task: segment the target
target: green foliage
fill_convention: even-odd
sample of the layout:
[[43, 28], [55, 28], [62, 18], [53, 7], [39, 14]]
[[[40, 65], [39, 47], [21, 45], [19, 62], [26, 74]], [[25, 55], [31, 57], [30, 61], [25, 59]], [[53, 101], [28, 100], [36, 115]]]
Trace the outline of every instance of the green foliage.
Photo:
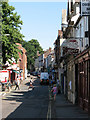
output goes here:
[[20, 20], [20, 16], [16, 14], [18, 13], [13, 11], [16, 9], [12, 6], [9, 6], [8, 2], [3, 2], [1, 3], [2, 7], [2, 51], [3, 63], [5, 63], [5, 62], [13, 57], [16, 59], [17, 62], [18, 56], [18, 52], [17, 45], [14, 43], [21, 43], [23, 42], [23, 38], [24, 36], [20, 33], [21, 27], [21, 25], [24, 23]]
[[24, 46], [27, 51], [27, 58], [28, 66], [27, 67], [29, 71], [33, 71], [34, 70], [34, 66], [35, 60], [38, 56], [37, 57], [37, 52], [38, 50], [41, 55], [43, 52], [43, 50], [38, 41], [34, 39], [31, 40], [27, 42], [25, 40], [23, 43], [23, 48]]

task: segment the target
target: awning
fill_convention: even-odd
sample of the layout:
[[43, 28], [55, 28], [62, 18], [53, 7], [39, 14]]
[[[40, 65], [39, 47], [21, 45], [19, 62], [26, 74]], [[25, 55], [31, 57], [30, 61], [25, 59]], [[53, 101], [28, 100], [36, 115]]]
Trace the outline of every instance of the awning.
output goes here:
[[19, 74], [19, 72], [15, 70], [12, 71]]
[[12, 69], [12, 67], [8, 67], [7, 69]]

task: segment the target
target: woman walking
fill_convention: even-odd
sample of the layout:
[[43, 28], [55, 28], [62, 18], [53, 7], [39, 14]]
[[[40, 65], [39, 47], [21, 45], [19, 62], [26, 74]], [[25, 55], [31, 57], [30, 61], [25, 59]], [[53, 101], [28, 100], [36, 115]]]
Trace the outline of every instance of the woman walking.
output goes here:
[[51, 91], [52, 93], [53, 91], [54, 98], [54, 102], [56, 100], [57, 88], [55, 83], [54, 86]]

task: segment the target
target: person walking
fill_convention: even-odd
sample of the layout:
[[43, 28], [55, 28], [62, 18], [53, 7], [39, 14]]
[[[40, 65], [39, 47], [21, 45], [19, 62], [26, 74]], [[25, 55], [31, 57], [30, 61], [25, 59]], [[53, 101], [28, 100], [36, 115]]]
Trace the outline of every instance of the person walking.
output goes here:
[[53, 91], [54, 98], [54, 102], [56, 100], [57, 88], [56, 84], [55, 83], [51, 91], [52, 93]]
[[32, 87], [33, 90], [34, 88], [34, 86], [32, 84], [33, 82], [31, 77], [30, 81], [30, 85], [28, 89], [30, 89]]
[[8, 80], [7, 86], [9, 92], [12, 87], [12, 84], [10, 80]]
[[19, 86], [20, 82], [18, 76], [17, 77], [17, 82], [15, 79], [15, 86], [16, 84], [15, 91], [17, 88], [18, 86], [18, 90], [20, 90]]

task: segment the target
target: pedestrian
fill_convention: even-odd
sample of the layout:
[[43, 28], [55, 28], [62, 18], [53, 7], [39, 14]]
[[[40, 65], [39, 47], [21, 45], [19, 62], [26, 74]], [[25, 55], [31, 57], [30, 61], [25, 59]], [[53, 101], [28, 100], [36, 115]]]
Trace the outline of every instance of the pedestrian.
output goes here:
[[17, 88], [18, 86], [18, 90], [20, 90], [19, 86], [20, 82], [18, 76], [17, 77], [17, 82], [15, 79], [15, 84], [16, 86], [15, 91]]
[[54, 102], [56, 100], [57, 88], [56, 84], [55, 83], [51, 91], [52, 93], [53, 91], [54, 98]]
[[7, 86], [9, 92], [11, 87], [12, 89], [12, 84], [10, 80], [8, 80]]
[[32, 88], [33, 90], [34, 88], [33, 84], [32, 86], [33, 81], [32, 80], [32, 76], [30, 80], [30, 85], [28, 89], [30, 89], [31, 86]]

